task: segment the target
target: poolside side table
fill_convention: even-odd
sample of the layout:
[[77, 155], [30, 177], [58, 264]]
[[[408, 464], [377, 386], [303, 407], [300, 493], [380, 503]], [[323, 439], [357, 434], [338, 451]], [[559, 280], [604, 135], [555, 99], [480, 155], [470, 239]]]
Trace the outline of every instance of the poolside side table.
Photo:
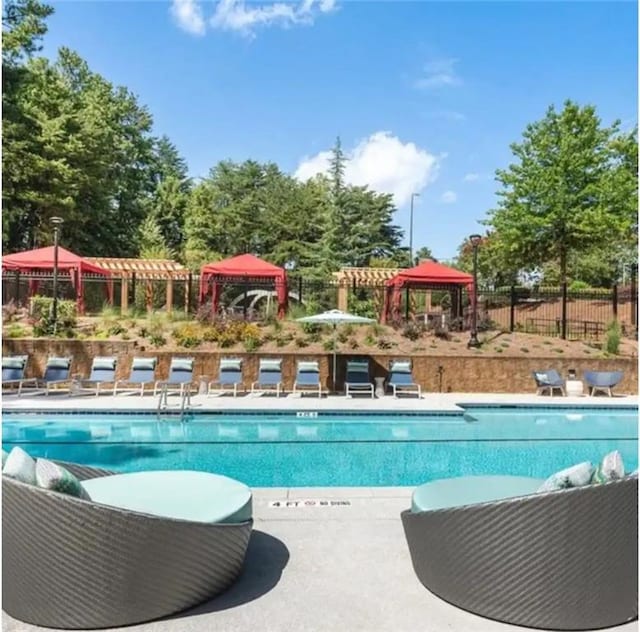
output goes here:
[[566, 396], [583, 396], [583, 382], [579, 380], [566, 380], [565, 386]]
[[206, 395], [208, 392], [208, 386], [211, 379], [210, 376], [204, 375], [200, 376], [198, 391], [198, 395]]
[[374, 380], [376, 385], [375, 388], [375, 393], [376, 397], [381, 398], [385, 396], [385, 389], [384, 384], [386, 377], [375, 377]]

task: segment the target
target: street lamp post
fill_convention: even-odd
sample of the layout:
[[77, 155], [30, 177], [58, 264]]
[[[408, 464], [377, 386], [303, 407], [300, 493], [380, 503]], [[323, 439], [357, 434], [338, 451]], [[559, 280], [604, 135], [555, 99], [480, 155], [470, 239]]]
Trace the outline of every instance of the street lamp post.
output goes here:
[[411, 268], [414, 264], [413, 255], [413, 220], [414, 198], [419, 197], [419, 193], [411, 193], [410, 216], [409, 239], [410, 258], [410, 262]]
[[53, 295], [52, 314], [53, 334], [56, 335], [57, 325], [57, 309], [58, 295], [57, 291], [58, 281], [58, 246], [60, 226], [63, 222], [63, 219], [59, 217], [52, 217], [51, 222], [53, 226], [54, 234], [54, 250], [53, 273]]
[[477, 261], [478, 247], [482, 239], [481, 235], [473, 234], [469, 238], [473, 248], [473, 289], [472, 312], [471, 332], [468, 344], [468, 348], [476, 348], [481, 346], [477, 336], [477, 296], [478, 292], [477, 283]]

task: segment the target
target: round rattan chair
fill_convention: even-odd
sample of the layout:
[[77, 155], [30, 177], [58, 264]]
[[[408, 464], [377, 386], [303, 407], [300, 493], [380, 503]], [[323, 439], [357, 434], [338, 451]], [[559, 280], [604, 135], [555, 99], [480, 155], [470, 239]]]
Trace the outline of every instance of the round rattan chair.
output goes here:
[[[228, 588], [240, 574], [251, 533], [252, 520], [235, 524], [198, 523], [155, 516], [99, 504], [25, 484], [3, 476], [2, 487], [3, 609], [14, 618], [41, 626], [71, 629], [88, 629], [120, 626], [147, 621], [175, 613], [207, 600]], [[61, 463], [81, 480], [114, 474], [109, 471], [67, 463]]]
[[517, 625], [556, 630], [588, 630], [613, 626], [638, 618], [638, 478], [628, 477], [614, 482], [523, 496], [478, 504], [415, 512], [402, 512], [402, 520], [415, 572], [423, 585], [432, 592], [448, 602], [478, 615]]

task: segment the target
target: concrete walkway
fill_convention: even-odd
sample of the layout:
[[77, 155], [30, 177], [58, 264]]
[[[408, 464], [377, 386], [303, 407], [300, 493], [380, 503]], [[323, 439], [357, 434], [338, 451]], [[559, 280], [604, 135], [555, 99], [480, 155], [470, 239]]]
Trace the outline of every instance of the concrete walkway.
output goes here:
[[[447, 631], [504, 632], [525, 629], [477, 617], [440, 600], [422, 587], [413, 572], [399, 514], [409, 506], [411, 488], [331, 488], [255, 489], [255, 527], [242, 576], [232, 588], [216, 599], [169, 619], [123, 628], [132, 632], [182, 632], [201, 631], [236, 632], [240, 630], [263, 632], [443, 632]], [[6, 632], [46, 630], [18, 622], [4, 614], [2, 629]], [[296, 500], [327, 501], [328, 506], [293, 506]], [[614, 628], [622, 632], [637, 630], [637, 622]]]

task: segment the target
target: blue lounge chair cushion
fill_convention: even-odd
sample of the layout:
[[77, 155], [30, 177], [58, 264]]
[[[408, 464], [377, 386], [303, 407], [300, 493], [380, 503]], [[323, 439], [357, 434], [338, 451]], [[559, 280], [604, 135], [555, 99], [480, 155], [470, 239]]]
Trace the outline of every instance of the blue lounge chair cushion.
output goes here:
[[27, 356], [11, 356], [7, 357], [2, 357], [2, 369], [17, 369], [24, 370], [25, 364], [26, 366]]
[[259, 372], [277, 372], [281, 371], [281, 367], [282, 361], [281, 359], [264, 359], [260, 360], [259, 367]]
[[86, 500], [91, 500], [89, 495], [75, 476], [65, 468], [49, 460], [37, 458], [35, 468], [36, 484], [42, 488], [66, 494]]
[[231, 523], [244, 522], [252, 517], [252, 497], [250, 489], [246, 485], [227, 477], [206, 472], [188, 471], [146, 471], [114, 475], [86, 480], [81, 483], [94, 502], [148, 514], [181, 520], [209, 523]]
[[132, 361], [131, 371], [155, 371], [157, 360], [156, 358], [134, 358]]
[[114, 371], [116, 367], [116, 358], [112, 357], [95, 357], [92, 364], [92, 371], [99, 370]]
[[71, 360], [70, 358], [56, 357], [51, 357], [47, 360], [46, 369], [70, 369]]
[[535, 493], [542, 483], [542, 479], [514, 476], [466, 476], [437, 480], [421, 485], [414, 490], [412, 498], [412, 512], [428, 511], [488, 502]]
[[620, 452], [616, 450], [609, 453], [605, 456], [600, 464], [596, 468], [593, 474], [592, 481], [594, 483], [605, 483], [610, 481], [617, 480], [624, 477], [624, 464]]
[[369, 368], [369, 363], [366, 361], [347, 361], [347, 372], [360, 373], [366, 373], [368, 376]]
[[586, 485], [591, 482], [594, 471], [594, 466], [589, 462], [583, 462], [560, 471], [550, 476], [538, 489], [539, 492], [545, 492], [568, 488], [578, 487]]
[[36, 485], [36, 473], [35, 475], [36, 461], [31, 456], [18, 446], [14, 446], [8, 456], [2, 470], [3, 475], [5, 475], [27, 484]]

